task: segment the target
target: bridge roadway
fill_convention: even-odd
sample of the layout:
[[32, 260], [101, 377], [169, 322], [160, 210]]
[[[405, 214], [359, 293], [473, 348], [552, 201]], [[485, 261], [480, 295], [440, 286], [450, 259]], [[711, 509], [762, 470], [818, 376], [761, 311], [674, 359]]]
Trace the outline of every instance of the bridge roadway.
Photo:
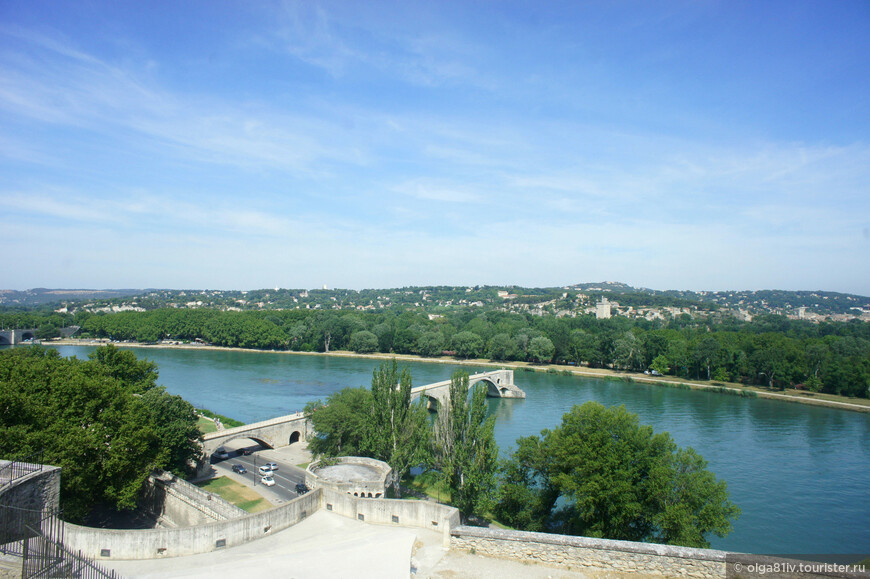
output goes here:
[[[246, 445], [237, 440], [235, 444], [231, 444], [232, 448], [227, 448], [230, 458], [222, 460], [216, 460], [211, 466], [215, 472], [215, 476], [226, 476], [255, 489], [274, 504], [282, 504], [297, 497], [296, 484], [305, 482], [305, 470], [294, 465], [292, 458], [286, 454]], [[274, 486], [268, 487], [261, 483], [261, 476], [258, 472], [258, 467], [268, 463], [276, 463], [279, 468], [271, 474], [276, 483]], [[232, 471], [232, 467], [237, 464], [242, 465], [246, 468], [247, 472], [243, 474]], [[242, 452], [246, 447], [252, 454], [246, 455]]]
[[[281, 448], [299, 442], [306, 442], [311, 434], [310, 423], [303, 413], [299, 412], [293, 414], [228, 429], [221, 430], [203, 435], [203, 455], [210, 458], [219, 448], [233, 440], [246, 438], [254, 440], [262, 447], [274, 449]], [[487, 395], [491, 397], [510, 398], [525, 398], [525, 392], [514, 384], [514, 371], [503, 369], [494, 371], [477, 373], [469, 376], [469, 389], [480, 382], [487, 385]], [[438, 406], [449, 397], [450, 379], [420, 387], [412, 388], [412, 399], [427, 395], [430, 410], [437, 410]]]

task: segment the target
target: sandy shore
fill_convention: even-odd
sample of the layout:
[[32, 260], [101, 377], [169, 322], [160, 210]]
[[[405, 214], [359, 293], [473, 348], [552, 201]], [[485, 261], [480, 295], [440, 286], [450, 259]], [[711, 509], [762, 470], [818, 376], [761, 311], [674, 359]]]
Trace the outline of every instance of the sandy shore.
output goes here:
[[[257, 353], [273, 353], [291, 355], [349, 357], [386, 360], [394, 359], [402, 361], [490, 367], [541, 372], [557, 372], [586, 377], [628, 380], [671, 387], [686, 387], [694, 389], [719, 391], [723, 388], [732, 393], [753, 392], [756, 397], [798, 403], [830, 407], [853, 411], [870, 413], [870, 399], [854, 399], [833, 395], [794, 390], [775, 392], [760, 388], [730, 383], [701, 383], [674, 377], [655, 377], [640, 373], [616, 371], [608, 369], [594, 369], [555, 364], [541, 365], [519, 362], [496, 362], [481, 359], [461, 360], [450, 357], [429, 358], [415, 355], [374, 353], [370, 354], [358, 354], [350, 351], [318, 352], [305, 352], [285, 350], [262, 350], [233, 347], [224, 347], [201, 344], [144, 344], [133, 342], [113, 343], [118, 347], [161, 348], [201, 350], [226, 350]], [[108, 340], [92, 340], [66, 339], [43, 342], [44, 345], [70, 345], [95, 346], [108, 344]]]

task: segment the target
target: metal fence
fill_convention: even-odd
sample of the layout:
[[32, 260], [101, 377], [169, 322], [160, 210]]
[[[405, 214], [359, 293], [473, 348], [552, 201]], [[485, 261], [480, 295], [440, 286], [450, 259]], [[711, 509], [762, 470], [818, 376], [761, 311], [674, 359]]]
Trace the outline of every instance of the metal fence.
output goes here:
[[34, 472], [39, 472], [43, 469], [42, 458], [42, 452], [37, 452], [23, 459], [13, 460], [0, 467], [0, 488], [10, 484], [17, 479]]
[[114, 572], [106, 570], [80, 552], [74, 553], [63, 546], [64, 523], [56, 509], [32, 510], [9, 506], [0, 506], [0, 553], [14, 556], [22, 559], [22, 579], [47, 578], [107, 579], [121, 579]]

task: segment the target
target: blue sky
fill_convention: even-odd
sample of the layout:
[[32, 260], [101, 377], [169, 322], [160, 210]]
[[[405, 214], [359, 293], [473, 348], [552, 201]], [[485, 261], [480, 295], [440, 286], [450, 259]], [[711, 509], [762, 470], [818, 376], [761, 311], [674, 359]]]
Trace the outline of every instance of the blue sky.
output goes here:
[[0, 221], [4, 247], [0, 288], [147, 287], [236, 289], [488, 284], [547, 286], [608, 279], [659, 289], [821, 289], [870, 295], [870, 26], [870, 3], [862, 1], [675, 2], [153, 2], [0, 0]]

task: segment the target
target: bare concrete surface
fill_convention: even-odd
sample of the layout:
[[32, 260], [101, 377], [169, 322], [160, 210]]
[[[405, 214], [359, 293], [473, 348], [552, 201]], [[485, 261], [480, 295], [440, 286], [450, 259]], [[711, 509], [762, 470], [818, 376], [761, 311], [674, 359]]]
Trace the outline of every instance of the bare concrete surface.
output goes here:
[[138, 561], [99, 561], [102, 566], [112, 569], [129, 579], [184, 578], [222, 579], [237, 578], [337, 578], [384, 579], [413, 577], [445, 579], [454, 578], [506, 579], [516, 577], [535, 579], [573, 579], [591, 577], [578, 572], [567, 572], [545, 567], [457, 552], [448, 552], [442, 547], [442, 533], [417, 528], [371, 525], [324, 511], [318, 511], [303, 522], [274, 535], [241, 546], [194, 556]]
[[377, 469], [364, 465], [341, 464], [320, 468], [316, 472], [317, 476], [330, 481], [340, 482], [351, 481], [368, 481], [377, 480], [386, 476]]
[[[319, 511], [301, 523], [274, 535], [241, 546], [194, 556], [140, 561], [100, 561], [101, 565], [113, 569], [126, 578], [135, 579], [173, 577], [218, 579], [243, 577], [282, 578], [356, 577], [363, 578], [406, 578], [410, 575], [412, 550], [417, 539], [418, 529], [370, 525], [323, 511]], [[428, 531], [420, 531], [429, 534], [440, 544], [440, 534]]]

